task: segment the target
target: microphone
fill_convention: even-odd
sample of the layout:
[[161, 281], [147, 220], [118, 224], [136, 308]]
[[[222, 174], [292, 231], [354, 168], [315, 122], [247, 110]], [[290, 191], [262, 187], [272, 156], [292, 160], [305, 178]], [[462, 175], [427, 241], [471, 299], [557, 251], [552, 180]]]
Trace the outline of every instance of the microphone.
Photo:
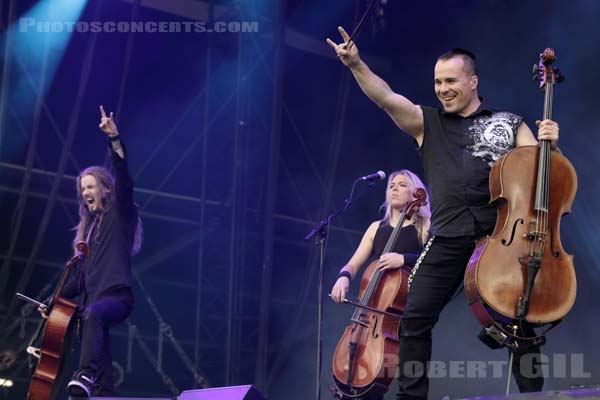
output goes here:
[[361, 177], [359, 180], [364, 181], [374, 181], [383, 180], [387, 177], [386, 176], [385, 172], [381, 171], [381, 170], [377, 172], [372, 174]]

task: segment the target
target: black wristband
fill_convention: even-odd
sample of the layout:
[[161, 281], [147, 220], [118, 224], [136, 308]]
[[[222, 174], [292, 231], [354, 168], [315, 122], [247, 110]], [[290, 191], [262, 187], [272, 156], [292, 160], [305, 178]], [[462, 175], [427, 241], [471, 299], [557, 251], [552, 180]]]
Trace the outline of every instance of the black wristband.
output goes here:
[[120, 135], [116, 134], [118, 135], [111, 136], [109, 135], [108, 137], [110, 142], [113, 142], [119, 140]]
[[341, 270], [338, 275], [338, 279], [342, 277], [347, 277], [351, 282], [352, 280], [352, 275], [349, 271], [345, 270]]

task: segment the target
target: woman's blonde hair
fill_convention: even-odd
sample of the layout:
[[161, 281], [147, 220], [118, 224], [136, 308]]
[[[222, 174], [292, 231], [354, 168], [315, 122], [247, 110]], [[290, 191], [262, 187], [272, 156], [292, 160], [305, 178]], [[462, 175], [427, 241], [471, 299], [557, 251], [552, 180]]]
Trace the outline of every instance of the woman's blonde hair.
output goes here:
[[419, 211], [413, 215], [414, 223], [418, 233], [421, 244], [424, 244], [427, 239], [428, 230], [430, 225], [431, 212], [429, 204], [429, 194], [424, 184], [417, 175], [410, 171], [405, 169], [397, 171], [395, 171], [389, 174], [386, 191], [386, 196], [381, 208], [385, 210], [383, 220], [384, 223], [389, 223], [392, 215], [392, 208], [388, 200], [390, 195], [390, 189], [391, 183], [396, 176], [401, 175], [405, 177], [410, 185], [413, 192], [420, 187], [427, 192], [427, 205], [419, 207]]
[[[80, 219], [78, 224], [74, 229], [76, 233], [73, 243], [74, 250], [79, 242], [87, 240], [84, 236], [86, 228], [93, 219], [91, 214], [82, 195], [81, 180], [84, 176], [89, 175], [94, 177], [101, 191], [102, 197], [102, 203], [103, 212], [108, 211], [116, 202], [116, 194], [114, 190], [115, 180], [112, 174], [108, 169], [101, 166], [92, 166], [81, 171], [76, 180], [77, 192], [77, 199], [79, 207], [79, 213]], [[138, 218], [132, 249], [132, 256], [138, 253], [141, 247], [143, 236], [142, 223], [139, 217]]]

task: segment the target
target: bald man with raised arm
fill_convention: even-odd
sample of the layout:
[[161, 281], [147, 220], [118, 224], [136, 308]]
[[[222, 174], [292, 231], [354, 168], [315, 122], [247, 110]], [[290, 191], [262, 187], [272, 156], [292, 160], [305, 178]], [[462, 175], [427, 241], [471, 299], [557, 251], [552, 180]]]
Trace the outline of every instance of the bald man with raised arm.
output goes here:
[[[442, 108], [418, 105], [392, 90], [386, 82], [374, 73], [360, 57], [356, 45], [349, 42], [349, 36], [343, 28], [338, 27], [343, 42], [337, 43], [328, 38], [327, 42], [335, 51], [341, 62], [348, 67], [364, 93], [390, 116], [397, 126], [413, 138], [424, 165], [425, 179], [431, 191], [430, 203], [432, 212], [429, 239], [411, 274], [409, 295], [399, 332], [400, 350], [398, 399], [427, 399], [429, 383], [426, 368], [431, 359], [432, 338], [431, 334], [442, 310], [461, 284], [468, 261], [475, 247], [476, 241], [492, 232], [496, 219], [496, 207], [489, 204], [489, 173], [493, 163], [513, 148], [525, 145], [537, 145], [537, 140], [520, 115], [494, 108], [478, 94], [477, 60], [469, 50], [453, 49], [441, 55], [434, 66], [434, 90]], [[521, 392], [541, 391], [543, 385], [540, 364], [540, 347], [523, 345], [514, 358], [513, 373]], [[556, 149], [559, 130], [558, 124], [551, 120], [537, 121], [539, 139], [551, 140], [552, 148]], [[525, 326], [522, 335], [532, 336], [533, 328]]]

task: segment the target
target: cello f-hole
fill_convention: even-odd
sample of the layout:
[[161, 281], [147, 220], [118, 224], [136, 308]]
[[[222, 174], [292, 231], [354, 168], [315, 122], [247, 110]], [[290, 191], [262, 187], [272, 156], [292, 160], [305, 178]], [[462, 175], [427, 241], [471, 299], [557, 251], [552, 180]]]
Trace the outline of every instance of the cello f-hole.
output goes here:
[[556, 258], [560, 258], [560, 251], [554, 248], [554, 233], [552, 229], [553, 228], [549, 228], [550, 243], [551, 251], [552, 255]]
[[517, 225], [518, 224], [523, 224], [524, 222], [524, 220], [520, 218], [518, 219], [517, 219], [513, 225], [513, 226], [511, 234], [510, 239], [507, 244], [507, 242], [506, 239], [502, 239], [501, 243], [505, 246], [507, 246], [507, 247], [511, 245], [514, 239], [516, 231]]
[[376, 339], [380, 337], [380, 336], [377, 331], [378, 324], [379, 320], [377, 315], [373, 314], [371, 317], [374, 323], [370, 324], [372, 328], [372, 337]]

